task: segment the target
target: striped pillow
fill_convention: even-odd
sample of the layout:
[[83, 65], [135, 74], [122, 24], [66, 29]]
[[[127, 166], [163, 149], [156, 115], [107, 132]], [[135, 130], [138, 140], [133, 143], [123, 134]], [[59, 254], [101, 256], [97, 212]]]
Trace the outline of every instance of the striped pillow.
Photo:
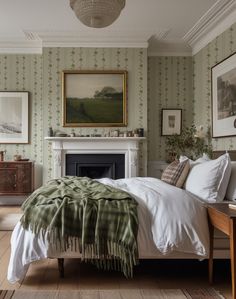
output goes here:
[[162, 175], [161, 180], [167, 183], [175, 186], [181, 188], [183, 185], [187, 177], [188, 173], [190, 169], [190, 164], [188, 159], [184, 160], [185, 161], [180, 162], [177, 160], [173, 161], [164, 171]]

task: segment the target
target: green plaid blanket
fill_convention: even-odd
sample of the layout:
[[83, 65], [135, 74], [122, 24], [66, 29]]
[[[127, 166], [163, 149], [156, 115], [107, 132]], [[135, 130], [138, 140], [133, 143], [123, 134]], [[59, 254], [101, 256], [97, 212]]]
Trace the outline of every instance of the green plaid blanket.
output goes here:
[[23, 203], [22, 208], [24, 212], [21, 222], [22, 226], [26, 229], [31, 229], [36, 235], [40, 233], [45, 237], [46, 230], [48, 231], [47, 238], [51, 245], [58, 247], [62, 252], [67, 249], [78, 250], [82, 255], [82, 259], [93, 262], [99, 267], [106, 269], [113, 269], [120, 270], [124, 273], [126, 277], [132, 277], [133, 273], [133, 265], [137, 264], [138, 259], [137, 236], [138, 227], [137, 208], [137, 203], [129, 194], [121, 190], [106, 185], [86, 177], [69, 177], [51, 180], [46, 185], [39, 188]]

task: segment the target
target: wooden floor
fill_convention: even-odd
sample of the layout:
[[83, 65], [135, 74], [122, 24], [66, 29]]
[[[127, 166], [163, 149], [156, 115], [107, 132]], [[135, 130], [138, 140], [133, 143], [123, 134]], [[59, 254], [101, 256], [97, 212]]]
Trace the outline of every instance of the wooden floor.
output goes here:
[[0, 206], [0, 216], [3, 215], [5, 215], [9, 213], [20, 213], [22, 212], [19, 206]]
[[[10, 284], [7, 280], [7, 270], [10, 253], [10, 242], [11, 232], [0, 231], [0, 289], [42, 290], [45, 289], [56, 290], [98, 289], [168, 289], [191, 288], [205, 288], [212, 287], [208, 284], [207, 271], [207, 261], [165, 260], [141, 261], [140, 265], [136, 267], [133, 279], [126, 279], [121, 273], [115, 272], [106, 272], [97, 270], [96, 267], [89, 264], [83, 263], [76, 259], [65, 260], [65, 279], [59, 278], [56, 260], [46, 260], [34, 263], [30, 267], [26, 276], [22, 283]], [[215, 279], [213, 287], [224, 295], [227, 299], [231, 298], [230, 266], [229, 261], [221, 260], [215, 262], [214, 277]]]

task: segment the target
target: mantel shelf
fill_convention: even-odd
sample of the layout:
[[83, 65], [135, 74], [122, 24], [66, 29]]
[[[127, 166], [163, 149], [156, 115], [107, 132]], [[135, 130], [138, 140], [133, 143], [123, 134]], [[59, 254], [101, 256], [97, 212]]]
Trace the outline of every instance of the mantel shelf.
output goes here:
[[103, 141], [101, 142], [108, 141], [139, 141], [146, 140], [146, 137], [45, 137], [45, 140], [52, 141], [67, 141], [71, 142], [76, 141]]

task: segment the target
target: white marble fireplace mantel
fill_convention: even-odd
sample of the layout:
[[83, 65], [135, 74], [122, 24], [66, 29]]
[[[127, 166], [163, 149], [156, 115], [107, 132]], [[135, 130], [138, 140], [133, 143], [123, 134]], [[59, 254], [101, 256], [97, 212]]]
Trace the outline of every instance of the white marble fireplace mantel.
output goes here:
[[53, 167], [54, 165], [54, 179], [65, 175], [65, 168], [66, 154], [125, 154], [125, 176], [126, 178], [138, 176], [138, 160], [139, 142], [145, 140], [145, 137], [45, 137], [46, 140], [52, 143], [53, 154], [54, 158]]

